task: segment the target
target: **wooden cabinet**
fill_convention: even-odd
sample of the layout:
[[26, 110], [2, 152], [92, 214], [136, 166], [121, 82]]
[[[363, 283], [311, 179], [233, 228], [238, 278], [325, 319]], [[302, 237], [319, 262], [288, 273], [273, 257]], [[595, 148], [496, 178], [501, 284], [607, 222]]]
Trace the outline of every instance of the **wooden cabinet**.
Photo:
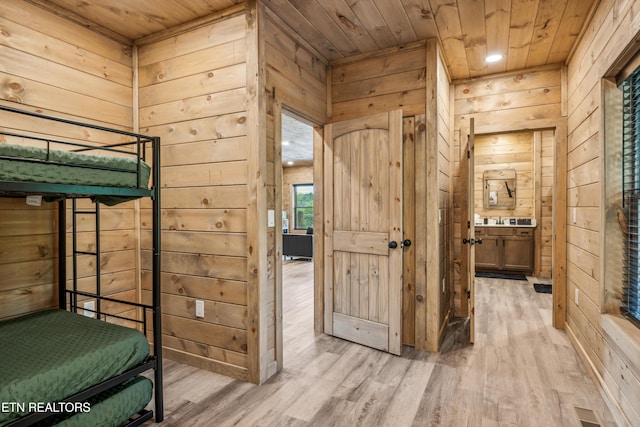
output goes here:
[[531, 274], [534, 268], [534, 229], [530, 227], [502, 227], [476, 227], [475, 232], [476, 239], [482, 239], [483, 243], [475, 245], [475, 264], [476, 270], [483, 271], [508, 271], [528, 273]]

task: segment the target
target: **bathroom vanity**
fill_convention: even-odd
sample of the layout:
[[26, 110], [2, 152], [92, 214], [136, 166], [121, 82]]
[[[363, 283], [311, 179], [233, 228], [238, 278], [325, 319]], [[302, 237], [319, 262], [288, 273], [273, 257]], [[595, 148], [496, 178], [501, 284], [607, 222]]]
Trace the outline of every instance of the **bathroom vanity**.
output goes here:
[[534, 251], [535, 245], [534, 238], [535, 226], [531, 225], [475, 225], [475, 240], [482, 239], [482, 244], [475, 244], [475, 266], [477, 271], [504, 272], [518, 272], [526, 274], [532, 274], [534, 269]]

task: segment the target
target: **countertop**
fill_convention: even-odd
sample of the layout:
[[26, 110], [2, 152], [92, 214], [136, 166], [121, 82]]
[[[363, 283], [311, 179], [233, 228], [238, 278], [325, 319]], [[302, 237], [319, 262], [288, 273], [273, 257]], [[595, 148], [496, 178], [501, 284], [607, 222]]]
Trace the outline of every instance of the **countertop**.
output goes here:
[[525, 228], [534, 228], [537, 226], [535, 225], [521, 225], [501, 224], [475, 224], [475, 227], [504, 227]]

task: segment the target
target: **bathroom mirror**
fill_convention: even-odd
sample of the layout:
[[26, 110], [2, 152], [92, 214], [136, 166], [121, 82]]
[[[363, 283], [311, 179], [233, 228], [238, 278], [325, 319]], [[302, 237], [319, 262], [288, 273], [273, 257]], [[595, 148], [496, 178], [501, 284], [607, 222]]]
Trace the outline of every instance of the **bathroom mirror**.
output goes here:
[[491, 170], [485, 171], [483, 175], [484, 195], [484, 208], [489, 209], [514, 209], [516, 206], [516, 171], [513, 169], [503, 169], [501, 170]]

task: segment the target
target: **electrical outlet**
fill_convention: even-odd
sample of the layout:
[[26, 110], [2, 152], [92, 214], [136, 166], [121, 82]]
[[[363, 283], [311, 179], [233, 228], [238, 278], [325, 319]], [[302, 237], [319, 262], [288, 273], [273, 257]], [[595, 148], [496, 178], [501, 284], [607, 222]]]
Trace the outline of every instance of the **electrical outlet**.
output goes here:
[[85, 302], [83, 305], [84, 308], [83, 315], [87, 317], [95, 317], [95, 312], [94, 314], [95, 308], [95, 301], [88, 301], [90, 302]]
[[573, 224], [576, 224], [577, 222], [577, 209], [578, 208], [574, 207], [572, 213], [572, 218]]
[[202, 300], [196, 300], [196, 317], [203, 318], [204, 318], [204, 301]]
[[578, 305], [579, 303], [579, 290], [577, 287], [575, 290], [575, 304]]
[[438, 210], [438, 222], [440, 225], [442, 221], [442, 217], [441, 210]]
[[443, 278], [442, 281], [442, 293], [445, 293], [445, 278]]

